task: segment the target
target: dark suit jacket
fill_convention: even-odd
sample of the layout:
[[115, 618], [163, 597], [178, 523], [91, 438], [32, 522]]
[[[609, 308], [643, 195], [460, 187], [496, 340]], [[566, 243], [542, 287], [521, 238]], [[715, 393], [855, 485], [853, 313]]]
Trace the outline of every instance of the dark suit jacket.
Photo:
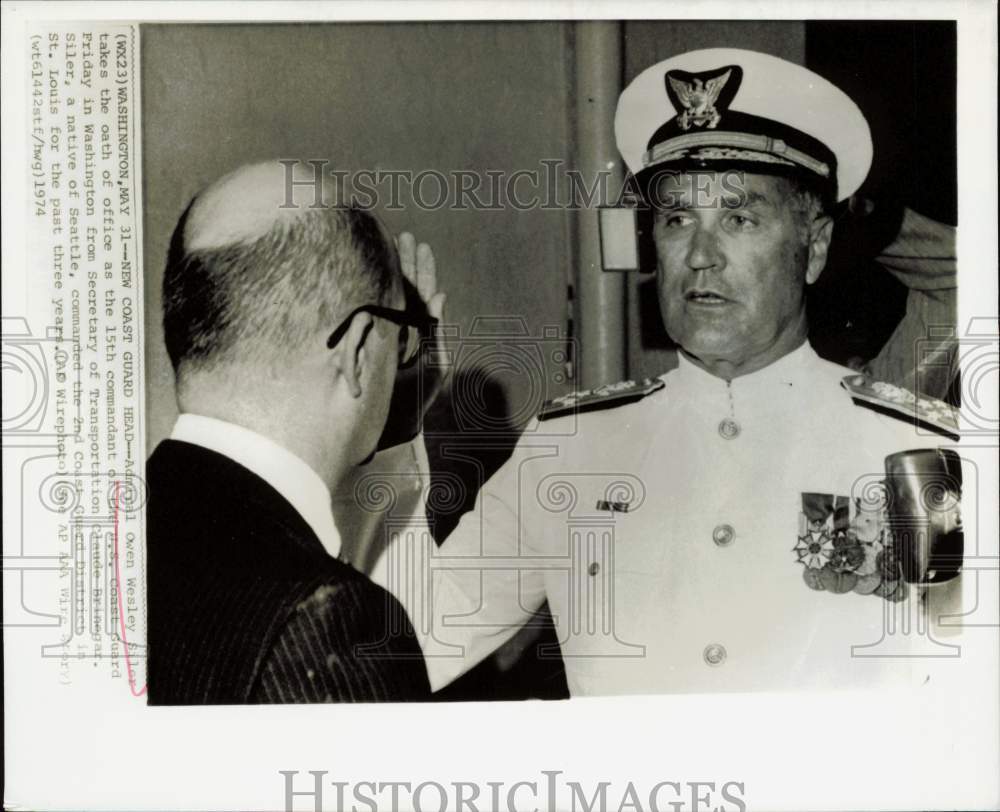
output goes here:
[[170, 440], [159, 445], [146, 465], [150, 496], [147, 515], [148, 695], [150, 704], [216, 704], [277, 702], [388, 701], [420, 700], [430, 696], [426, 668], [409, 621], [397, 600], [349, 566], [329, 556], [310, 527], [292, 506], [264, 480], [225, 456], [191, 444]]

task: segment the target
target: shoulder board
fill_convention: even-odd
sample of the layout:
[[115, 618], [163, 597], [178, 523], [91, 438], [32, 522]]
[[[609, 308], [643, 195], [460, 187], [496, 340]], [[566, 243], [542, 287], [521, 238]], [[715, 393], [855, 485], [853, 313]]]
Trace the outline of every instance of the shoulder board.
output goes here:
[[641, 399], [665, 386], [665, 381], [653, 378], [647, 378], [640, 381], [624, 381], [599, 387], [592, 390], [579, 391], [544, 402], [538, 414], [538, 420], [545, 420], [564, 415], [607, 408], [633, 402]]
[[868, 406], [898, 419], [903, 419], [912, 424], [921, 424], [948, 436], [955, 440], [960, 439], [960, 433], [957, 410], [943, 401], [917, 396], [907, 390], [889, 383], [873, 381], [860, 373], [842, 378], [841, 384], [859, 404]]

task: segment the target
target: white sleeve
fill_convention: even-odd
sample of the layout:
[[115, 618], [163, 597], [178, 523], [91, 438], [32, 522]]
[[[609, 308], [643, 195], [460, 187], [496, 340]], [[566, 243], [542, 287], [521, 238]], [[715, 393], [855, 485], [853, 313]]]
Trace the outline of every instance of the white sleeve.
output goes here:
[[[517, 448], [511, 458], [481, 487], [474, 509], [467, 514], [439, 548], [434, 542], [422, 508], [408, 525], [389, 532], [389, 543], [371, 573], [372, 579], [392, 593], [406, 609], [424, 651], [432, 689], [436, 691], [470, 669], [515, 634], [546, 599], [543, 572], [523, 566], [537, 549], [527, 530], [531, 509], [523, 516], [520, 509], [524, 478], [533, 475], [525, 465], [532, 452]], [[421, 449], [415, 453], [429, 475], [422, 438], [417, 437]]]
[[332, 499], [334, 518], [341, 540], [341, 559], [370, 577], [377, 562], [382, 555], [393, 530], [410, 524], [425, 525], [424, 514], [425, 495], [430, 479], [428, 460], [422, 434], [412, 440], [379, 452], [368, 463], [355, 467], [340, 485]]

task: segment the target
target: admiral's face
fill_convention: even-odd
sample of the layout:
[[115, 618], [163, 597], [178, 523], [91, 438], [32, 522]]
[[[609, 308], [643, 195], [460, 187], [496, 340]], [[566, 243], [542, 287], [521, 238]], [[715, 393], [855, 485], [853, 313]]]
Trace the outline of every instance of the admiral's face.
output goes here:
[[668, 334], [694, 361], [719, 377], [731, 378], [763, 368], [799, 346], [806, 338], [805, 287], [817, 279], [825, 262], [832, 223], [826, 218], [813, 220], [804, 213], [801, 199], [789, 181], [778, 177], [728, 172], [724, 173], [682, 173], [665, 176], [657, 187], [657, 206], [653, 230], [657, 254], [659, 303]]

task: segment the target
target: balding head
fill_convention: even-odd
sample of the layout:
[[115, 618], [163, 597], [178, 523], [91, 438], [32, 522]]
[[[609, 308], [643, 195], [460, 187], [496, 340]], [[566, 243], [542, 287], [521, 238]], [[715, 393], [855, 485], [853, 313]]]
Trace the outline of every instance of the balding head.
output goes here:
[[278, 370], [305, 347], [321, 341], [343, 315], [360, 304], [383, 302], [398, 273], [395, 251], [377, 220], [370, 213], [338, 205], [333, 184], [312, 164], [271, 161], [244, 167], [228, 174], [199, 193], [182, 216], [173, 235], [164, 280], [164, 324], [167, 347], [180, 383], [185, 372], [229, 366], [243, 370]]
[[232, 244], [252, 242], [264, 236], [278, 223], [288, 223], [310, 211], [338, 206], [334, 185], [322, 169], [324, 165], [287, 161], [267, 161], [239, 168], [216, 181], [199, 193], [191, 205], [183, 235], [184, 245], [188, 251], [216, 250]]

